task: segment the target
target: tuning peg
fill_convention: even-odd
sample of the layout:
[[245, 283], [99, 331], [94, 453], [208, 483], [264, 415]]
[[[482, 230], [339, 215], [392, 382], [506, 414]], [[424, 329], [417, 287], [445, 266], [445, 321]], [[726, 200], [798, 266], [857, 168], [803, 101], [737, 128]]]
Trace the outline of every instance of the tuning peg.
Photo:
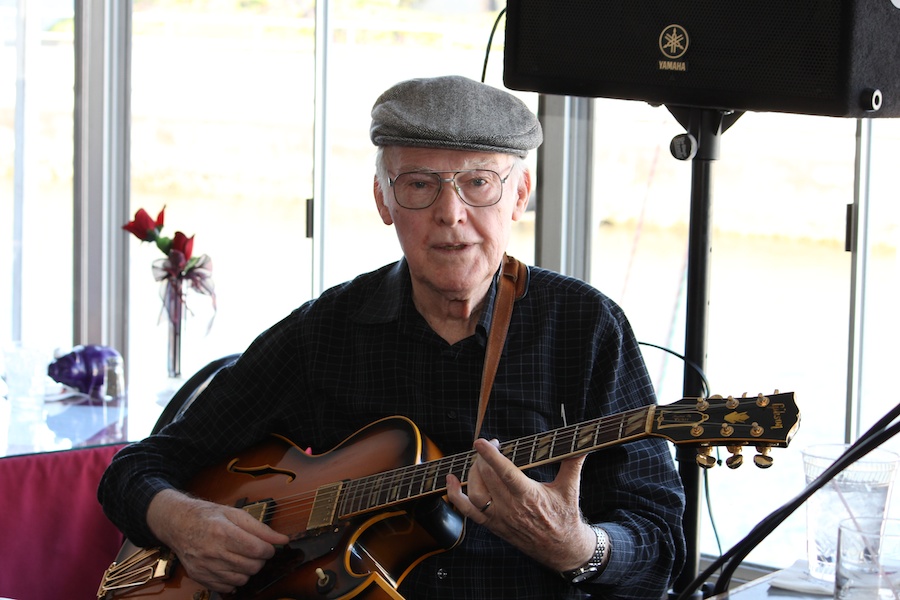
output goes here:
[[773, 462], [773, 458], [769, 455], [770, 447], [766, 446], [757, 446], [756, 448], [759, 453], [754, 458], [754, 463], [758, 468], [766, 469], [772, 466]]
[[742, 447], [738, 445], [733, 446], [727, 446], [727, 450], [733, 454], [725, 460], [726, 464], [729, 468], [734, 469], [738, 468], [743, 464]]
[[708, 446], [704, 446], [699, 449], [696, 458], [697, 464], [701, 467], [707, 469], [712, 468], [716, 463], [716, 459], [710, 455], [712, 448]]
[[736, 409], [740, 404], [740, 402], [736, 399], [733, 396], [729, 395], [726, 401], [726, 407], [729, 409]]
[[768, 406], [769, 402], [769, 398], [764, 395], [760, 393], [757, 397], [756, 404], [761, 408]]

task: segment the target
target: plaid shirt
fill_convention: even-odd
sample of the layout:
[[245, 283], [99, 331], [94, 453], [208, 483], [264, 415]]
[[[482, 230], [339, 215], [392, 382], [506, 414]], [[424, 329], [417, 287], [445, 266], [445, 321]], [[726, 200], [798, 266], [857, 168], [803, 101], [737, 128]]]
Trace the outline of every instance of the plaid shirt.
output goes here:
[[[98, 494], [109, 517], [138, 545], [156, 545], [143, 517], [154, 494], [167, 487], [184, 487], [198, 470], [257, 443], [276, 431], [316, 454], [327, 452], [368, 424], [387, 416], [402, 415], [411, 419], [446, 456], [471, 450], [477, 412], [482, 365], [496, 290], [495, 280], [475, 335], [450, 346], [432, 330], [413, 306], [408, 268], [403, 260], [329, 290], [301, 307], [257, 338], [235, 365], [221, 372], [183, 417], [157, 435], [122, 450], [105, 475]], [[463, 540], [453, 549], [427, 558], [409, 573], [398, 590], [408, 599], [662, 598], [685, 558], [681, 522], [684, 497], [667, 442], [654, 437], [598, 450], [587, 458], [583, 469], [581, 508], [587, 519], [608, 531], [612, 549], [608, 567], [593, 581], [574, 587], [484, 528], [468, 522]], [[481, 435], [505, 441], [654, 403], [655, 395], [632, 330], [620, 308], [595, 289], [581, 281], [532, 266], [527, 294], [516, 303]], [[528, 470], [535, 480], [552, 481], [559, 466], [555, 464]]]

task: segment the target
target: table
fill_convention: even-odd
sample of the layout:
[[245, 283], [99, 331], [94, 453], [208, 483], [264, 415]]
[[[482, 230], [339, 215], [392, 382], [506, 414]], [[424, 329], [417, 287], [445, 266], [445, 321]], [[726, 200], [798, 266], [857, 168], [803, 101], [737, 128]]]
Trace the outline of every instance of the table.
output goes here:
[[[773, 581], [777, 579], [782, 581], [801, 582], [815, 581], [805, 574], [805, 561], [799, 561], [794, 565], [784, 570], [776, 571], [735, 587], [726, 592], [712, 596], [706, 600], [829, 600], [833, 597], [829, 592], [831, 586], [819, 583], [816, 587], [821, 587], [818, 594], [811, 591], [794, 591], [780, 586], [772, 586]], [[794, 589], [801, 589], [806, 586], [800, 586]]]
[[29, 410], [0, 397], [0, 457], [41, 452], [48, 452], [97, 445], [136, 441], [148, 436], [172, 393], [168, 391], [161, 395], [138, 394], [108, 401], [97, 400], [81, 395], [49, 395], [42, 404], [39, 400], [33, 409]]

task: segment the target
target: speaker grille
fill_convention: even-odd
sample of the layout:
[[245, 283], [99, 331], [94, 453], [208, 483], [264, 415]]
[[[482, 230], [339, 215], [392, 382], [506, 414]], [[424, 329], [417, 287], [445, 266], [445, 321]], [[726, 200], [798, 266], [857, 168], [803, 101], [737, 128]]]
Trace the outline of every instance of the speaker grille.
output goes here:
[[[652, 102], [738, 109], [844, 115], [857, 110], [858, 100], [849, 77], [854, 72], [851, 49], [864, 43], [871, 45], [872, 28], [900, 25], [900, 10], [885, 8], [890, 2], [868, 0], [869, 5], [839, 0], [793, 0], [774, 2], [722, 0], [564, 0], [509, 0], [504, 81], [508, 87], [548, 93], [640, 99]], [[674, 24], [687, 34], [687, 50], [674, 60], [660, 50], [660, 34]], [[867, 60], [878, 69], [897, 74], [900, 64], [889, 70], [872, 55]], [[895, 74], [881, 87], [898, 87]], [[897, 46], [896, 39], [885, 39], [882, 47]]]

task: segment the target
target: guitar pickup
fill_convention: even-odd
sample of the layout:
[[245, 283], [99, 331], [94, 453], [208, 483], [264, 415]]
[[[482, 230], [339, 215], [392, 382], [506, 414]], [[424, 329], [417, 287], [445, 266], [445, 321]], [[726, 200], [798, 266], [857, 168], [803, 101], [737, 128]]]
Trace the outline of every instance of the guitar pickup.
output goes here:
[[255, 519], [263, 523], [268, 523], [271, 514], [271, 510], [275, 505], [274, 499], [270, 498], [254, 502], [248, 504], [246, 497], [234, 505], [249, 514]]

